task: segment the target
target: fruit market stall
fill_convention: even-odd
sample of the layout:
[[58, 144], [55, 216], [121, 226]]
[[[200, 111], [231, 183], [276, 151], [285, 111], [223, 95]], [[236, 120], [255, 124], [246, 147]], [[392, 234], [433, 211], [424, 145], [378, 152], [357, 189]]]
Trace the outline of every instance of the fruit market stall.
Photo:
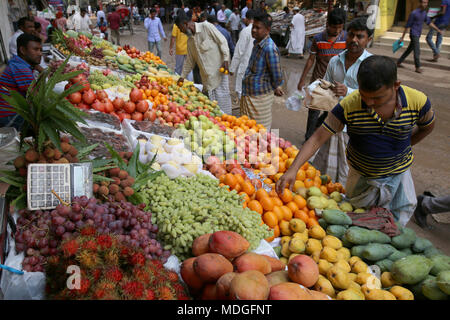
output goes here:
[[[7, 200], [15, 210], [12, 216], [14, 223], [8, 226], [8, 250], [0, 286], [6, 298], [23, 299], [141, 299], [182, 300], [186, 299], [331, 300], [378, 300], [447, 299], [449, 293], [450, 259], [429, 241], [419, 237], [410, 229], [396, 224], [390, 211], [382, 208], [356, 208], [346, 199], [344, 187], [306, 162], [298, 172], [293, 190], [278, 194], [274, 189], [275, 183], [290, 166], [299, 151], [297, 147], [245, 116], [238, 117], [221, 113], [215, 101], [211, 101], [187, 80], [181, 87], [177, 78], [159, 57], [126, 46], [118, 47], [88, 34], [61, 34], [54, 38], [54, 46], [65, 59], [53, 61], [33, 85], [26, 98], [12, 94], [7, 100], [26, 121], [20, 135], [20, 147], [12, 164], [16, 170], [3, 171], [0, 180], [9, 184]], [[80, 281], [72, 286], [66, 285], [71, 272], [79, 273]], [[67, 266], [78, 266], [68, 272]]]

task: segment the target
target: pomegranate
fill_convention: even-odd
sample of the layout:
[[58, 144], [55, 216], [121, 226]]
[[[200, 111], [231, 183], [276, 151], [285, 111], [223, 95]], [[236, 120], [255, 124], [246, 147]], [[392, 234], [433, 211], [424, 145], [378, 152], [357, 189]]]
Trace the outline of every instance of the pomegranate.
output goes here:
[[148, 110], [149, 106], [147, 101], [143, 100], [139, 101], [136, 105], [136, 111], [143, 113], [144, 113]]
[[124, 100], [118, 97], [116, 97], [113, 102], [112, 101], [115, 110], [117, 111], [122, 109], [125, 104]]
[[123, 109], [126, 113], [131, 114], [135, 111], [136, 107], [136, 106], [133, 102], [129, 101], [127, 102], [126, 102], [123, 108]]
[[143, 99], [143, 92], [136, 88], [133, 88], [130, 93], [130, 101], [133, 102], [138, 102], [138, 101]]
[[83, 102], [87, 104], [87, 105], [91, 105], [94, 101], [96, 97], [95, 94], [92, 90], [87, 90], [89, 91], [84, 92], [82, 98]]

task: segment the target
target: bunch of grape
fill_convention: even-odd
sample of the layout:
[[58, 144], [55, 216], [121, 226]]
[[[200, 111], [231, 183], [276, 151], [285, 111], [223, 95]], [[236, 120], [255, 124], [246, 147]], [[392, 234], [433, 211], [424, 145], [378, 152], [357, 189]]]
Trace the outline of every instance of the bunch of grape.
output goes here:
[[160, 243], [156, 240], [158, 227], [151, 223], [151, 212], [143, 211], [144, 205], [135, 206], [125, 201], [100, 203], [96, 198], [89, 198], [83, 196], [73, 198], [71, 206], [59, 205], [53, 211], [31, 211], [23, 210], [18, 213], [22, 216], [17, 219], [17, 230], [15, 237], [17, 253], [24, 252], [26, 256], [22, 264], [24, 271], [43, 271], [48, 256], [57, 254], [60, 243], [64, 240], [79, 236], [82, 229], [88, 226], [94, 227], [98, 233], [104, 234], [111, 233], [118, 235], [119, 239], [135, 247], [140, 247], [145, 251], [147, 259], [158, 259], [164, 264], [170, 255], [170, 251], [163, 249]]
[[92, 48], [91, 52], [90, 53], [91, 56], [96, 58], [103, 59], [104, 57], [104, 56], [101, 49], [95, 48], [96, 47]]

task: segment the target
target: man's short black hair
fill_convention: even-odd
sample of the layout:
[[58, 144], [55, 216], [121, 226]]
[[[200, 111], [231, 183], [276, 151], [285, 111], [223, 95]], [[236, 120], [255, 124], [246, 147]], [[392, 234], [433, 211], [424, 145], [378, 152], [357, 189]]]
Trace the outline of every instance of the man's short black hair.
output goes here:
[[272, 18], [268, 15], [270, 14], [264, 13], [259, 13], [255, 15], [253, 19], [255, 22], [258, 21], [262, 23], [266, 28], [270, 29], [272, 24]]
[[360, 17], [351, 21], [347, 28], [347, 31], [353, 30], [358, 31], [366, 31], [369, 37], [371, 37], [373, 33], [374, 30], [369, 28], [368, 25], [367, 21], [368, 19], [364, 17]]
[[19, 19], [17, 24], [19, 29], [22, 27], [24, 27], [26, 22], [28, 21], [29, 22], [33, 22], [34, 24], [34, 20], [33, 20], [28, 17], [23, 17]]
[[150, 13], [155, 13], [158, 11], [154, 8], [151, 8]]
[[81, 8], [80, 13], [84, 13], [82, 12], [87, 13], [87, 9], [85, 8]]
[[364, 60], [361, 64], [358, 71], [357, 78], [359, 86], [359, 89], [366, 91], [373, 92], [378, 90], [384, 86], [390, 87], [394, 85], [397, 80], [397, 66], [394, 60], [386, 56], [372, 55]]
[[34, 27], [36, 31], [38, 29], [43, 27], [42, 26], [39, 22], [34, 22]]
[[344, 10], [340, 8], [336, 8], [329, 13], [327, 20], [329, 25], [337, 25], [344, 24], [346, 20], [346, 14]]
[[218, 21], [215, 15], [209, 15], [208, 14], [207, 19], [208, 22], [213, 24], [218, 22]]
[[184, 11], [182, 11], [178, 13], [175, 19], [175, 24], [178, 26], [184, 23], [189, 21], [190, 20], [189, 18]]
[[21, 52], [19, 51], [20, 47], [27, 47], [29, 42], [37, 42], [42, 43], [41, 39], [39, 37], [32, 34], [23, 33], [18, 37], [16, 42], [17, 48], [17, 53]]
[[200, 20], [203, 21], [207, 20], [209, 14], [206, 12], [202, 12], [200, 15]]
[[245, 17], [247, 18], [245, 19], [253, 20], [255, 15], [255, 11], [252, 9], [248, 9], [248, 12], [247, 10]]

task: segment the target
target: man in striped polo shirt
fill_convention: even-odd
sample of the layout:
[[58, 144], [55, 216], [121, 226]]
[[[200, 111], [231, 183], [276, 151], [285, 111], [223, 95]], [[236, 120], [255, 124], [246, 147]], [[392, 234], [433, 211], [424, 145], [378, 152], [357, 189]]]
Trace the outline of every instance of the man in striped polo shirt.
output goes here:
[[[339, 8], [332, 10], [328, 16], [327, 21], [326, 30], [313, 38], [309, 56], [298, 84], [298, 90], [301, 90], [305, 85], [307, 76], [311, 68], [314, 67], [311, 79], [311, 83], [318, 79], [323, 79], [325, 75], [329, 61], [334, 56], [338, 55], [346, 49], [346, 32], [344, 31], [345, 15], [345, 11]], [[309, 109], [308, 114], [307, 127], [305, 137], [305, 141], [310, 137], [325, 118], [326, 114], [319, 119], [320, 111], [311, 109]]]
[[3, 99], [2, 94], [9, 95], [9, 91], [16, 91], [25, 97], [29, 86], [34, 79], [33, 76], [33, 69], [40, 64], [42, 55], [42, 48], [41, 39], [34, 35], [24, 33], [17, 38], [17, 51], [18, 55], [13, 56], [11, 60], [9, 60], [8, 65], [0, 77], [0, 127], [14, 127], [19, 130], [23, 123], [23, 118], [14, 112], [9, 104]]
[[397, 220], [404, 226], [413, 214], [417, 201], [410, 169], [413, 159], [412, 146], [419, 142], [433, 131], [435, 117], [429, 99], [421, 92], [403, 85], [397, 79], [397, 65], [392, 59], [382, 56], [370, 56], [361, 63], [357, 76], [359, 87], [334, 107], [323, 124], [303, 146], [290, 168], [277, 182], [277, 191], [282, 192], [287, 184], [293, 188], [298, 169], [329, 139], [346, 125], [349, 137], [347, 152], [347, 159], [350, 167], [346, 186], [346, 194], [352, 204], [356, 207], [370, 208], [372, 206], [380, 206], [391, 210]]

